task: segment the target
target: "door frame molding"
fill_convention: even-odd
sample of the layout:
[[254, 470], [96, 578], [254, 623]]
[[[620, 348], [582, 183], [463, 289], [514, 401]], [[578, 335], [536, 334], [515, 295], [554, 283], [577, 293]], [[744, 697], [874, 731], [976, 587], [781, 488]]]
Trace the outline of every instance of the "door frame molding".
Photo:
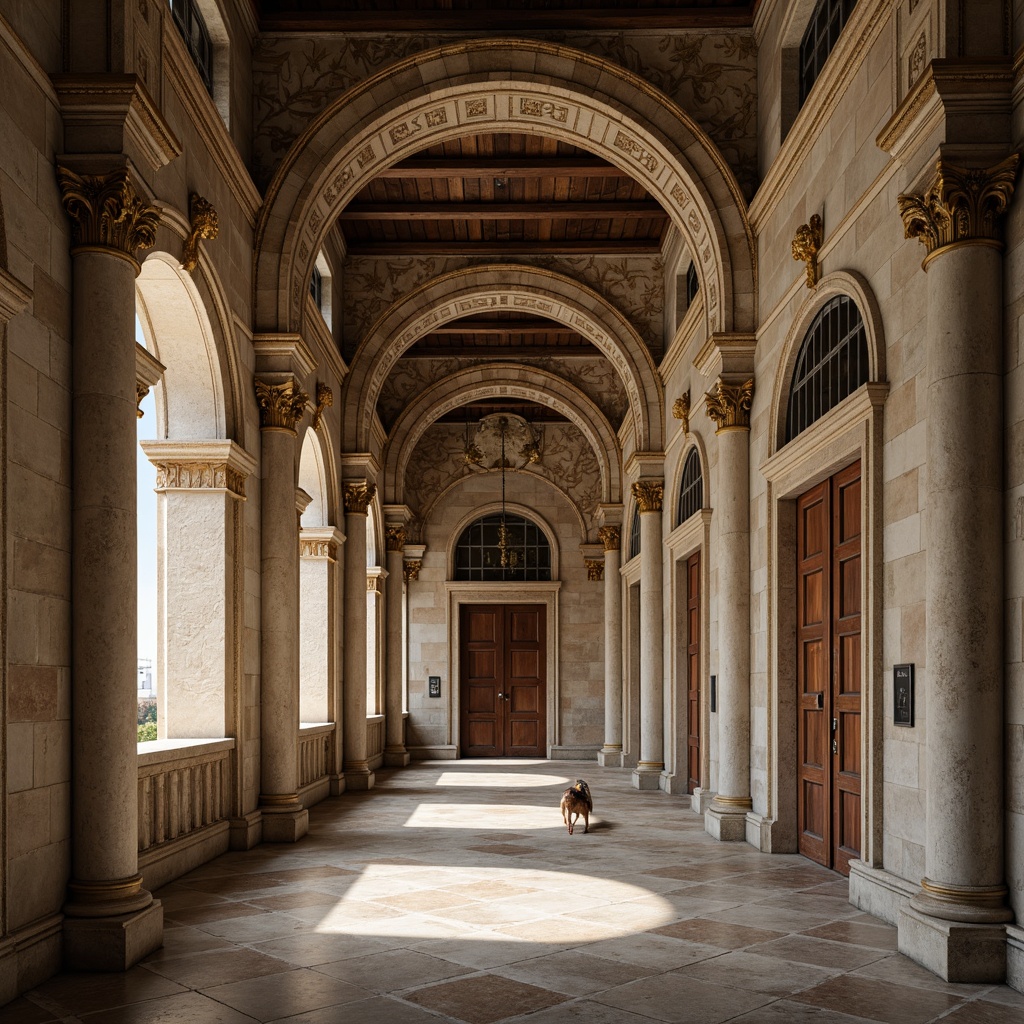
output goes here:
[[546, 696], [546, 757], [552, 758], [552, 748], [560, 743], [560, 724], [557, 713], [560, 692], [557, 651], [559, 644], [558, 619], [558, 595], [562, 585], [560, 580], [538, 582], [497, 582], [445, 581], [448, 648], [449, 652], [448, 677], [454, 684], [448, 687], [449, 701], [448, 713], [449, 731], [448, 742], [456, 747], [456, 757], [461, 757], [460, 717], [461, 685], [461, 608], [462, 604], [544, 605], [546, 620], [546, 649], [545, 654], [547, 677]]

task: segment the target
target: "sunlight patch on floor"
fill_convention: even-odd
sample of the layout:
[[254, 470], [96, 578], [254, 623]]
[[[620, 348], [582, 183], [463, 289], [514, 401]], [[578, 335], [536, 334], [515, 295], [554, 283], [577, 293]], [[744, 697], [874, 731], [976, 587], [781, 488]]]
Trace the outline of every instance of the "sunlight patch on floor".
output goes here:
[[478, 831], [510, 831], [564, 828], [557, 803], [538, 805], [432, 803], [418, 806], [403, 824], [407, 828], [433, 828]]
[[492, 789], [509, 788], [563, 787], [571, 784], [568, 778], [535, 774], [504, 774], [477, 772], [442, 772], [435, 785], [439, 787], [476, 787]]

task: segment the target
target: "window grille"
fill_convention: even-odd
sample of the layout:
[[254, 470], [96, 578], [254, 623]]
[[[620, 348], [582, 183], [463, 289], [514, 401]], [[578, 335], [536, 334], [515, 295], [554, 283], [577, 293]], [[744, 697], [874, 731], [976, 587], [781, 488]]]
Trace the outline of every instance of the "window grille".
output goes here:
[[213, 94], [213, 49], [207, 28], [195, 0], [169, 0], [174, 21], [188, 49], [194, 63], [209, 93]]
[[699, 281], [695, 265], [692, 261], [687, 269], [686, 280], [687, 308], [694, 301], [699, 291]]
[[837, 405], [868, 380], [869, 371], [866, 333], [861, 315], [855, 303], [847, 296], [841, 295], [832, 299], [819, 311], [805, 337], [798, 356], [790, 395], [787, 419], [786, 442], [791, 440]]
[[641, 550], [641, 537], [640, 516], [638, 508], [634, 508], [631, 525], [629, 547], [629, 560], [639, 555]]
[[855, 5], [856, 0], [818, 0], [800, 44], [800, 102], [802, 106], [834, 47]]
[[502, 544], [502, 515], [500, 512], [479, 518], [464, 530], [456, 545], [453, 579], [460, 581], [551, 581], [551, 554], [549, 542], [543, 532], [536, 524], [522, 516], [506, 513], [504, 518], [505, 540]]
[[703, 485], [700, 459], [696, 448], [692, 448], [688, 456], [684, 467], [677, 508], [677, 525], [681, 525], [703, 507]]
[[323, 280], [321, 272], [314, 265], [310, 281], [310, 293], [314, 300], [318, 309], [322, 312], [323, 308]]

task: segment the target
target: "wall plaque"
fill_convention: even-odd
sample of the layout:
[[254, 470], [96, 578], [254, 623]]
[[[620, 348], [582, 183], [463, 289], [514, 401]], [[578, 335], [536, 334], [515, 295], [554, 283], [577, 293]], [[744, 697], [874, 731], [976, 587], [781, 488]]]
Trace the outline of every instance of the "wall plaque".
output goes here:
[[710, 712], [714, 713], [717, 712], [717, 677], [714, 675], [710, 675]]
[[914, 664], [908, 664], [895, 665], [893, 670], [894, 692], [894, 725], [902, 727], [914, 727]]
[[441, 676], [428, 676], [428, 696], [431, 698], [441, 698]]

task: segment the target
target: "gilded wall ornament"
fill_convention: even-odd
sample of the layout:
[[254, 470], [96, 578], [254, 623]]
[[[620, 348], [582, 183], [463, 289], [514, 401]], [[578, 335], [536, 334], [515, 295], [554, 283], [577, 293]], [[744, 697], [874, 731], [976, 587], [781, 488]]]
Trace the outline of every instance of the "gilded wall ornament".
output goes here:
[[640, 513], [660, 512], [663, 506], [664, 484], [659, 480], [641, 480], [633, 483], [631, 487], [632, 493], [637, 503]]
[[750, 412], [754, 391], [754, 380], [750, 379], [741, 384], [734, 385], [726, 383], [720, 378], [717, 382], [715, 391], [705, 395], [707, 413], [716, 423], [717, 431], [732, 428], [750, 429]]
[[600, 559], [585, 559], [585, 564], [587, 571], [587, 575], [588, 581], [602, 581], [604, 578], [604, 562]]
[[133, 188], [127, 168], [118, 168], [105, 175], [79, 174], [58, 164], [56, 173], [64, 207], [72, 222], [73, 249], [88, 248], [108, 249], [127, 256], [134, 261], [136, 250], [153, 247], [161, 211], [142, 200]]
[[366, 515], [368, 508], [376, 493], [376, 485], [365, 481], [346, 483], [343, 489], [345, 513]]
[[621, 527], [617, 525], [611, 525], [599, 528], [598, 535], [606, 551], [611, 550], [618, 550], [620, 547], [621, 531]]
[[901, 194], [897, 200], [907, 238], [918, 238], [926, 247], [929, 257], [941, 247], [958, 243], [985, 240], [1001, 244], [1001, 219], [1011, 202], [1020, 157], [1016, 152], [993, 167], [985, 169], [957, 167], [939, 159], [933, 182], [924, 194]]
[[150, 389], [147, 385], [137, 380], [136, 386], [137, 418], [143, 418], [144, 413], [141, 407], [141, 403], [149, 393]]
[[312, 427], [314, 431], [318, 430], [322, 419], [322, 415], [325, 408], [333, 406], [333, 392], [331, 388], [328, 384], [322, 382], [318, 382], [316, 392], [317, 403], [312, 418]]
[[422, 560], [410, 560], [404, 562], [403, 571], [403, 577], [406, 583], [419, 579], [419, 574], [422, 567]]
[[814, 288], [820, 278], [820, 268], [818, 262], [818, 254], [823, 241], [823, 223], [820, 215], [815, 214], [810, 217], [809, 222], [801, 225], [797, 230], [792, 242], [791, 247], [793, 259], [806, 263], [806, 288]]
[[213, 240], [218, 236], [219, 224], [217, 212], [210, 202], [195, 192], [190, 194], [190, 210], [191, 230], [184, 243], [181, 264], [182, 269], [191, 273], [199, 263], [199, 239]]
[[674, 401], [673, 408], [673, 416], [681, 421], [682, 429], [684, 433], [689, 433], [689, 421], [691, 406], [690, 392], [689, 390]]
[[391, 551], [402, 551], [406, 542], [406, 534], [405, 527], [400, 525], [387, 525], [385, 529], [386, 550]]
[[260, 421], [261, 429], [283, 429], [294, 433], [305, 411], [309, 396], [304, 392], [296, 389], [294, 381], [288, 380], [280, 384], [270, 384], [258, 379], [254, 383], [260, 412]]

